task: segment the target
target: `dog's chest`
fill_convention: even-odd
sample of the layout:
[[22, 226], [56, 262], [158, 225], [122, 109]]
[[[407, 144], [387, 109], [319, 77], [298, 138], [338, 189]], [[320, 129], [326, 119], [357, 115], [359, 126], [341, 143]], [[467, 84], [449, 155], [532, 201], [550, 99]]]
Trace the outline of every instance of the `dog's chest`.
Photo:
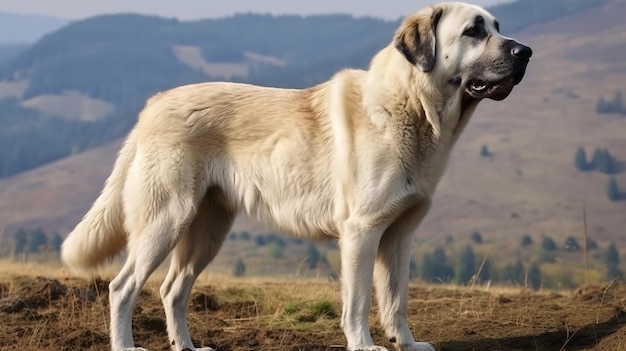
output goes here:
[[452, 147], [452, 133], [444, 133], [438, 136], [434, 135], [433, 130], [429, 123], [423, 119], [418, 119], [403, 125], [398, 128], [397, 136], [398, 140], [398, 153], [406, 179], [406, 185], [410, 192], [414, 193], [420, 197], [430, 198], [432, 195], [445, 169]]

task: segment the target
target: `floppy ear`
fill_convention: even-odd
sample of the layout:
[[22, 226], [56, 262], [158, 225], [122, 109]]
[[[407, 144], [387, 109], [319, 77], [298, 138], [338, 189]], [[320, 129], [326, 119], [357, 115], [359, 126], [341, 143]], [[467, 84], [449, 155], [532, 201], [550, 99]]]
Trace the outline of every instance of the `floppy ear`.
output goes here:
[[423, 13], [421, 12], [406, 19], [395, 34], [395, 43], [396, 47], [405, 57], [408, 61], [419, 69], [424, 72], [428, 72], [433, 69], [435, 62], [435, 45], [436, 41], [435, 34], [437, 25], [443, 12], [443, 8], [434, 8], [431, 12]]

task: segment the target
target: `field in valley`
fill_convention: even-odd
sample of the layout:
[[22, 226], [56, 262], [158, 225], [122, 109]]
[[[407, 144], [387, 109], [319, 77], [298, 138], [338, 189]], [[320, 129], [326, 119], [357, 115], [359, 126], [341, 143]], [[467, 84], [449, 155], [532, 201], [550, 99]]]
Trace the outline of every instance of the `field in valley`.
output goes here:
[[[409, 319], [414, 334], [443, 351], [472, 350], [626, 350], [626, 284], [608, 282], [604, 285], [590, 286], [570, 291], [531, 291], [523, 288], [483, 286], [459, 287], [413, 283], [410, 290]], [[189, 309], [189, 322], [194, 342], [199, 346], [210, 346], [220, 351], [283, 350], [343, 350], [345, 343], [339, 324], [340, 317], [339, 283], [315, 279], [277, 278], [236, 278], [212, 275], [203, 275], [194, 290]], [[0, 350], [109, 350], [107, 281], [91, 282], [69, 277], [60, 267], [52, 266], [20, 265], [4, 261], [0, 266]], [[159, 276], [146, 285], [134, 314], [135, 343], [151, 350], [169, 350], [163, 311], [158, 294]], [[393, 347], [376, 324], [376, 305], [371, 314], [372, 331], [375, 341], [393, 350]]]

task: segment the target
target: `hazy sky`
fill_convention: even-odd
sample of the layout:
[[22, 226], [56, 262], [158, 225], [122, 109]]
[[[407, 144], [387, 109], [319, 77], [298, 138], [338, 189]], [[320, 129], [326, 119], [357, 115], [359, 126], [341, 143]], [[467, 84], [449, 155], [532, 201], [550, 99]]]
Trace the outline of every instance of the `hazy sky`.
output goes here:
[[[99, 14], [108, 13], [130, 12], [159, 15], [165, 17], [176, 17], [182, 20], [215, 17], [221, 17], [239, 12], [249, 12], [283, 14], [348, 13], [358, 16], [366, 15], [391, 19], [395, 19], [420, 8], [439, 1], [419, 0], [219, 0], [69, 0], [0, 0], [0, 11], [28, 14], [39, 14], [71, 19], [79, 19]], [[484, 6], [500, 2], [504, 0], [469, 0], [468, 2]]]

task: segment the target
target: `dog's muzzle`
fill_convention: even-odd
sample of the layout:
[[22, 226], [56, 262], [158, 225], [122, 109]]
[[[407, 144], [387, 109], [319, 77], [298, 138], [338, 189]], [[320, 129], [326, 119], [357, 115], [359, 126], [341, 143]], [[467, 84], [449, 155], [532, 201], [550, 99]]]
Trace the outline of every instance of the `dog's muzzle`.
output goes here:
[[504, 60], [506, 68], [500, 78], [496, 79], [492, 79], [471, 78], [467, 80], [466, 87], [466, 93], [473, 98], [478, 99], [488, 98], [495, 100], [502, 100], [508, 96], [515, 85], [519, 84], [524, 77], [527, 65], [533, 53], [532, 48], [510, 39], [506, 44], [505, 52], [509, 51], [510, 55]]

